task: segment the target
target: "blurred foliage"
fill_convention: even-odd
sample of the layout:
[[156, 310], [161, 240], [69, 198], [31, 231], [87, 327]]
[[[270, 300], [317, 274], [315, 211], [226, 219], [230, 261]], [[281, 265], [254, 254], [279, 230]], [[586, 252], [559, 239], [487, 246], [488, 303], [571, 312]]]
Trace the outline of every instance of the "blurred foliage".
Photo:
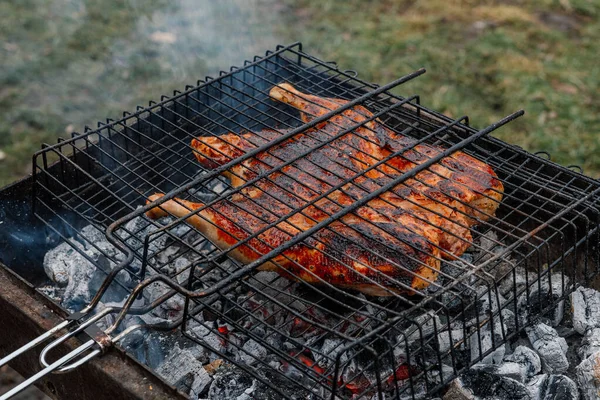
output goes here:
[[306, 49], [316, 52], [327, 59], [337, 60], [341, 68], [352, 68], [367, 80], [384, 83], [420, 67], [426, 67], [429, 73], [398, 88], [397, 92], [404, 95], [420, 94], [424, 105], [456, 117], [467, 114], [475, 126], [483, 127], [520, 108], [526, 109], [525, 116], [495, 132], [495, 136], [533, 151], [547, 150], [558, 163], [582, 165], [586, 173], [595, 177], [600, 177], [600, 71], [600, 2], [596, 0], [512, 0], [508, 2], [500, 0], [393, 0], [373, 1], [351, 0], [301, 0], [287, 2], [290, 23], [284, 29], [303, 42]]
[[171, 92], [230, 65], [241, 65], [242, 61], [279, 43], [302, 41], [306, 50], [329, 60], [337, 60], [341, 67], [354, 69], [366, 80], [383, 83], [423, 66], [429, 73], [397, 89], [404, 96], [420, 93], [423, 104], [455, 117], [468, 113], [474, 126], [484, 126], [521, 107], [527, 111], [526, 116], [493, 133], [500, 138], [532, 151], [546, 150], [561, 164], [580, 164], [590, 176], [600, 177], [600, 63], [600, 3], [596, 0], [481, 1], [463, 0], [226, 0], [222, 1], [170, 0], [21, 0], [17, 2], [0, 2], [0, 61], [0, 148], [6, 155], [0, 162], [0, 186], [29, 173], [31, 156], [43, 142], [51, 143], [106, 117], [116, 118], [124, 111]]
[[224, 0], [216, 3], [211, 0], [69, 0], [20, 0], [0, 2], [0, 13], [3, 17], [0, 28], [0, 146], [5, 158], [0, 161], [0, 187], [30, 172], [31, 156], [44, 143], [55, 143], [58, 137], [68, 138], [73, 131], [83, 132], [85, 124], [95, 127], [96, 121], [120, 117], [122, 111], [133, 111], [137, 105], [147, 105], [149, 100], [156, 100], [211, 74], [275, 46], [275, 41], [268, 28], [258, 23], [257, 0]]

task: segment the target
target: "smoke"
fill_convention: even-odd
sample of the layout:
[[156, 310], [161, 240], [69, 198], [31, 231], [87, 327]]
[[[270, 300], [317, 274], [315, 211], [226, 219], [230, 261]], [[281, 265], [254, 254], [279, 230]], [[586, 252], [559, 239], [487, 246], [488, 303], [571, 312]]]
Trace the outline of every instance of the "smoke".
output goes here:
[[231, 65], [239, 65], [245, 59], [264, 54], [265, 50], [273, 48], [278, 44], [273, 32], [277, 15], [272, 6], [273, 1], [245, 0], [226, 0], [222, 1], [200, 0], [183, 0], [176, 3], [175, 7], [157, 11], [146, 17], [139, 18], [137, 26], [139, 37], [158, 43], [156, 59], [160, 60], [161, 69], [169, 71], [176, 80], [188, 80], [188, 84], [201, 77], [201, 73], [216, 75], [220, 69], [226, 69]]

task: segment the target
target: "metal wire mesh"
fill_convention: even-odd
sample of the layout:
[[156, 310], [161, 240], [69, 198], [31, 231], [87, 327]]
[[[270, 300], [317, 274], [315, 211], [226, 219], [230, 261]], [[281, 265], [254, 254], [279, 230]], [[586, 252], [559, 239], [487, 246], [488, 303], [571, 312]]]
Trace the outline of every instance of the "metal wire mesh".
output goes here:
[[[470, 128], [466, 117], [454, 120], [422, 107], [418, 95], [406, 98], [392, 94], [389, 89], [421, 74], [420, 70], [382, 88], [359, 80], [354, 73], [307, 55], [298, 44], [271, 51], [215, 79], [209, 78], [124, 117], [43, 149], [34, 158], [34, 214], [69, 242], [82, 226], [92, 223], [123, 249], [123, 256], [105, 255], [127, 271], [105, 285], [119, 285], [131, 300], [151, 285], [163, 285], [173, 290], [146, 308], [151, 308], [173, 296], [185, 297], [184, 318], [176, 324], [186, 336], [265, 384], [284, 398], [374, 397], [417, 398], [435, 393], [465, 368], [492, 355], [534, 319], [553, 310], [575, 285], [595, 277], [598, 267], [598, 182], [486, 135], [501, 124], [480, 131]], [[304, 111], [270, 99], [269, 90], [285, 81], [304, 93], [335, 100], [334, 108], [308, 102]], [[475, 166], [453, 161], [462, 153], [490, 166], [503, 185], [478, 190], [456, 177], [475, 173]], [[214, 138], [213, 161], [197, 162], [193, 138]], [[488, 206], [502, 198], [499, 208], [490, 213], [459, 196], [464, 191]], [[430, 231], [463, 249], [452, 254], [450, 247], [428, 235]], [[209, 230], [216, 231], [229, 246], [216, 246]], [[109, 275], [114, 268], [83, 255]], [[371, 146], [388, 146], [383, 156], [370, 152]], [[279, 267], [279, 272], [260, 271], [267, 264]], [[392, 160], [402, 160], [406, 167], [390, 167]], [[336, 277], [321, 270], [327, 266], [336, 270]], [[382, 264], [402, 273], [382, 272]], [[296, 255], [313, 254], [303, 260]]]

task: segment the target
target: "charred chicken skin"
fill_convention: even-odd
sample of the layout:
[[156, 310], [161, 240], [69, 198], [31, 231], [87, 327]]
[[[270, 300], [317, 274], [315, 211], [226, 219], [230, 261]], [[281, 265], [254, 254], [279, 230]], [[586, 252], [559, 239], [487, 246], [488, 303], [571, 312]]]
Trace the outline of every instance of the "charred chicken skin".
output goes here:
[[[486, 164], [461, 152], [457, 152], [342, 218], [258, 268], [277, 271], [288, 278], [358, 290], [371, 295], [386, 296], [401, 292], [411, 292], [407, 288], [422, 289], [436, 279], [441, 257], [449, 259], [460, 256], [472, 241], [469, 229], [478, 219], [485, 220], [493, 216], [502, 197], [503, 187], [493, 170]], [[373, 115], [365, 107], [356, 106], [241, 163], [224, 172], [235, 188], [259, 176], [264, 176], [231, 197], [204, 209], [186, 220], [224, 251], [235, 246], [228, 254], [244, 263], [251, 262], [347, 206], [443, 151], [437, 147], [416, 143], [414, 139], [399, 135], [375, 119], [316, 150], [312, 148]], [[216, 137], [201, 137], [192, 141], [195, 157], [205, 167], [212, 168], [222, 165], [282, 135], [285, 131], [264, 130], [239, 134], [230, 133]], [[323, 98], [302, 93], [288, 84], [281, 84], [271, 89], [271, 98], [291, 105], [300, 111], [302, 120], [307, 122], [345, 104], [344, 100]], [[174, 198], [147, 212], [152, 219], [168, 214], [182, 217], [205, 205]], [[269, 224], [289, 214], [285, 220], [241, 245], [235, 245], [262, 230]], [[296, 161], [276, 171], [283, 163], [297, 157]], [[387, 161], [365, 173], [366, 169], [383, 160]], [[150, 201], [160, 198], [161, 194], [155, 194]], [[340, 190], [330, 190], [341, 184]]]

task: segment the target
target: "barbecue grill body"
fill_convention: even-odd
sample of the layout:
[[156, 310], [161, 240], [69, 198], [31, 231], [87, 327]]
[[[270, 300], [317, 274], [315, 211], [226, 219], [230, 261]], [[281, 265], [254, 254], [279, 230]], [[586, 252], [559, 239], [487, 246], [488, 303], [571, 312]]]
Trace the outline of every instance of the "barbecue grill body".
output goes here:
[[[60, 323], [70, 313], [34, 288], [47, 281], [42, 265], [44, 254], [59, 243], [59, 237], [54, 241], [41, 240], [48, 234], [42, 233], [44, 225], [31, 215], [32, 178], [28, 177], [0, 190], [0, 269], [0, 314], [1, 318], [0, 339], [0, 354], [7, 354]], [[56, 399], [106, 400], [123, 399], [184, 399], [188, 397], [167, 384], [157, 375], [121, 350], [116, 349], [100, 359], [93, 360], [68, 374], [50, 375], [35, 384], [50, 397]], [[31, 376], [40, 370], [39, 359], [41, 348], [39, 347], [16, 358], [10, 365], [23, 376]], [[78, 346], [79, 339], [71, 339], [57, 349], [55, 354], [64, 354]]]
[[[119, 220], [115, 232], [135, 236], [123, 229], [132, 213], [155, 191], [169, 192], [196, 180], [201, 190], [207, 182], [198, 181], [198, 174], [207, 173], [196, 163], [189, 147], [190, 138], [200, 135], [218, 135], [229, 131], [240, 132], [244, 126], [256, 130], [281, 126], [282, 122], [299, 125], [296, 111], [288, 106], [270, 103], [265, 94], [273, 84], [288, 80], [311, 93], [350, 100], [377, 88], [359, 80], [352, 71], [339, 71], [334, 64], [323, 62], [303, 53], [300, 46], [294, 45], [271, 52], [215, 80], [208, 80], [164, 99], [161, 104], [152, 103], [117, 122], [112, 121], [42, 151], [34, 159], [34, 176], [0, 191], [0, 215], [4, 216], [0, 252], [4, 264], [34, 285], [47, 281], [42, 266], [44, 253], [64, 240], [72, 239], [80, 229], [91, 223], [104, 228]], [[413, 316], [415, 312], [433, 311], [448, 321], [466, 317], [478, 299], [495, 297], [500, 285], [519, 267], [542, 276], [549, 270], [563, 280], [563, 296], [546, 303], [538, 302], [536, 312], [542, 315], [568, 294], [568, 285], [589, 283], [596, 278], [598, 267], [599, 182], [493, 138], [482, 137], [464, 149], [492, 166], [504, 184], [506, 192], [496, 218], [480, 227], [476, 234], [492, 231], [514, 248], [502, 257], [488, 262], [489, 268], [473, 274], [474, 281], [487, 287], [486, 293], [448, 292], [449, 296], [461, 304], [462, 310], [450, 310], [440, 298], [442, 291], [417, 298], [403, 298], [387, 305], [394, 318], [376, 329], [372, 335], [347, 341], [344, 352], [332, 357], [335, 367], [329, 374], [339, 378], [345, 354], [362, 354], [375, 359], [375, 371], [381, 383], [367, 387], [363, 394], [379, 391], [390, 378], [381, 366], [400, 347], [409, 348], [407, 330], [415, 326], [422, 331], [424, 323]], [[476, 133], [474, 129], [422, 107], [415, 101], [408, 102], [384, 117], [386, 125], [397, 129], [406, 128], [413, 120], [427, 128], [411, 132], [418, 139], [439, 128], [444, 131], [430, 141], [447, 148]], [[501, 339], [474, 360], [462, 360], [453, 348], [437, 355], [439, 362], [453, 366], [453, 371], [436, 385], [424, 383], [427, 394], [435, 393], [462, 369], [486, 356], [519, 333], [524, 326], [517, 326], [518, 330], [501, 333]], [[339, 381], [309, 365], [295, 366], [317, 386], [323, 387], [326, 397], [348, 395], [349, 387], [337, 387]], [[160, 233], [137, 238], [140, 245], [128, 248], [142, 263], [141, 270], [130, 271], [140, 281], [152, 267], [145, 258], [149, 243], [155, 242]], [[413, 396], [424, 371], [435, 370], [435, 366], [418, 364], [400, 384]], [[22, 312], [4, 296], [3, 306], [16, 316], [14, 326], [27, 320], [31, 327], [40, 325], [35, 317]], [[187, 309], [181, 332], [202, 346], [207, 345], [190, 329], [199, 318]], [[405, 99], [386, 95], [383, 99], [371, 99], [364, 105], [374, 110], [383, 109]], [[35, 369], [31, 358], [22, 365], [15, 365], [23, 374]], [[193, 269], [185, 289], [196, 290], [201, 280], [195, 281]], [[495, 275], [494, 266], [511, 259], [510, 268]], [[416, 334], [422, 348], [431, 345], [431, 340]], [[307, 309], [322, 304], [309, 298], [303, 300]], [[202, 306], [204, 300], [191, 297], [185, 303]], [[350, 303], [359, 314], [367, 312], [362, 304]], [[225, 302], [229, 287], [216, 295]], [[233, 287], [252, 285], [248, 280], [240, 280]], [[288, 362], [298, 362], [290, 354], [281, 356]], [[149, 373], [128, 360], [141, 375]], [[391, 380], [397, 385], [400, 379], [395, 371]], [[95, 361], [92, 368], [104, 368], [105, 364]], [[533, 278], [526, 286], [533, 287], [539, 282]], [[32, 290], [17, 284], [15, 291]], [[41, 294], [35, 293], [36, 301], [45, 302]], [[240, 316], [243, 322], [253, 318], [248, 314]], [[171, 389], [158, 383], [163, 393]], [[64, 310], [48, 305], [62, 315]], [[0, 334], [0, 341], [7, 340], [8, 335]], [[137, 388], [128, 388], [134, 397]], [[448, 283], [460, 283], [458, 277]], [[8, 348], [9, 343], [2, 343], [2, 349]], [[397, 344], [389, 341], [399, 337]]]

